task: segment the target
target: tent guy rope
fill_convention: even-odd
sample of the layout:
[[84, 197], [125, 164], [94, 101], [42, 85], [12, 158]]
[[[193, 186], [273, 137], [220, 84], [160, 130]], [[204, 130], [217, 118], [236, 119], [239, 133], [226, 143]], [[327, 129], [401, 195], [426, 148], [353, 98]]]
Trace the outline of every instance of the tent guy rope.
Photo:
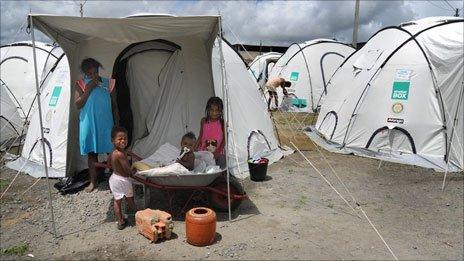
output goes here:
[[[395, 260], [398, 260], [397, 256], [394, 253], [383, 237], [377, 229], [373, 223], [362, 208], [360, 204], [356, 201], [355, 201], [357, 206], [356, 208], [360, 210], [366, 219], [377, 234]], [[291, 143], [294, 147], [299, 153], [309, 164], [312, 168], [316, 170], [316, 171], [331, 188], [344, 200], [346, 204], [347, 204], [351, 207], [341, 194], [336, 190], [333, 186], [324, 176], [313, 164], [299, 149], [292, 141]], [[358, 213], [355, 211], [358, 216], [359, 217]]]
[[294, 143], [290, 141], [291, 144], [299, 153], [309, 164], [323, 179], [336, 193], [355, 214], [360, 218], [361, 218], [354, 208], [349, 203], [341, 194], [331, 183], [322, 173], [310, 160], [306, 157]]

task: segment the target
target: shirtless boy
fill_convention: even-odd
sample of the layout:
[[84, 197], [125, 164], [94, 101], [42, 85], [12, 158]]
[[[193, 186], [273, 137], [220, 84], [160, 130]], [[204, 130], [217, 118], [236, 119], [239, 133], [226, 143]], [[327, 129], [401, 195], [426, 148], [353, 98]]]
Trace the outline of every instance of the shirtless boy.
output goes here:
[[284, 78], [279, 77], [277, 78], [273, 78], [267, 81], [265, 85], [265, 86], [268, 91], [269, 96], [268, 103], [268, 110], [271, 111], [270, 106], [272, 99], [273, 98], [274, 98], [276, 107], [278, 107], [278, 103], [277, 88], [280, 87], [283, 89], [283, 93], [286, 97], [287, 96], [287, 92], [286, 87], [290, 87], [291, 86], [291, 82], [285, 80]]
[[135, 211], [135, 204], [133, 196], [133, 190], [130, 176], [132, 176], [133, 172], [127, 157], [126, 147], [128, 142], [127, 131], [124, 127], [115, 126], [112, 130], [111, 137], [114, 148], [110, 156], [110, 162], [113, 172], [109, 180], [110, 188], [114, 197], [114, 207], [115, 215], [118, 220], [118, 229], [121, 230], [125, 228], [128, 223], [127, 219], [124, 219], [121, 210], [121, 203], [123, 198], [126, 197], [126, 200], [131, 211]]

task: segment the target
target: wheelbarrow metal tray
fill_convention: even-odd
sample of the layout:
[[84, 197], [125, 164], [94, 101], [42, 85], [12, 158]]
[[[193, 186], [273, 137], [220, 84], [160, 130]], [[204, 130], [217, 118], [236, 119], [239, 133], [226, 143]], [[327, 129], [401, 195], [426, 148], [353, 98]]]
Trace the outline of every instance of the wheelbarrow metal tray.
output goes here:
[[196, 173], [188, 174], [165, 174], [153, 176], [149, 176], [139, 175], [145, 177], [149, 182], [155, 183], [159, 185], [172, 186], [187, 186], [196, 187], [207, 186], [211, 184], [218, 176], [220, 176], [223, 170], [216, 172], [212, 173], [208, 173], [194, 174]]

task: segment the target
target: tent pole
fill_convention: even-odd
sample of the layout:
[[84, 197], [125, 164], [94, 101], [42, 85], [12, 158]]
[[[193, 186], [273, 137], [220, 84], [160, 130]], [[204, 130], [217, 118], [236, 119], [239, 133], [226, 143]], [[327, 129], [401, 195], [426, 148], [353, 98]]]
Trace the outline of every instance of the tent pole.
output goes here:
[[[455, 127], [458, 121], [459, 110], [460, 106], [464, 106], [462, 105], [464, 98], [464, 88], [461, 88], [460, 98], [456, 107], [456, 111], [453, 122], [453, 126], [452, 128], [450, 137], [448, 142], [446, 156], [446, 161], [447, 163], [442, 185], [442, 192], [444, 191], [445, 187], [447, 174], [449, 170], [449, 158], [449, 154], [451, 150], [452, 144], [452, 140], [455, 134]], [[457, 136], [458, 140], [459, 142], [459, 138]]]
[[48, 171], [47, 160], [45, 145], [44, 141], [43, 122], [40, 97], [40, 90], [38, 76], [37, 66], [36, 49], [34, 31], [33, 19], [30, 13], [29, 17], [33, 50], [34, 69], [35, 75], [36, 89], [36, 93], [38, 108], [40, 124], [41, 136], [41, 140], [43, 155], [43, 159], [45, 172], [48, 186], [48, 190], [49, 204], [52, 223], [53, 231], [55, 238], [57, 237], [55, 222], [53, 208], [53, 203], [52, 199], [51, 188]]
[[229, 221], [233, 220], [232, 219], [231, 214], [230, 190], [230, 182], [229, 159], [229, 149], [228, 145], [229, 129], [229, 104], [227, 86], [227, 82], [225, 70], [225, 63], [223, 54], [222, 43], [222, 18], [223, 17], [219, 16], [219, 43], [220, 57], [222, 80], [222, 90], [225, 103], [226, 112], [225, 125], [225, 145], [226, 167], [226, 174], [227, 178], [226, 180], [227, 184], [228, 206], [228, 213]]
[[446, 182], [447, 174], [449, 170], [449, 162], [448, 160], [446, 170], [444, 174], [442, 186], [442, 192], [444, 191]]

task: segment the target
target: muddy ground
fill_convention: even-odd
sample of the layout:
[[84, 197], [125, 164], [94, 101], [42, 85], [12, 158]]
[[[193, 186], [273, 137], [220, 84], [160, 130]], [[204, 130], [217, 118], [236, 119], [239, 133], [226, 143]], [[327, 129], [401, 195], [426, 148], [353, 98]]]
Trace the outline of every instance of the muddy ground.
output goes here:
[[[268, 168], [268, 181], [258, 183], [245, 179], [243, 183], [250, 200], [243, 203], [234, 213], [232, 222], [227, 221], [227, 215], [218, 215], [216, 243], [208, 247], [194, 247], [185, 242], [185, 224], [182, 218], [176, 218], [173, 239], [153, 244], [137, 233], [135, 226], [117, 231], [112, 210], [112, 198], [106, 181], [101, 184], [98, 190], [90, 194], [83, 192], [62, 196], [53, 190], [54, 207], [58, 239], [53, 238], [47, 203], [47, 185], [45, 180], [40, 180], [32, 189], [23, 193], [36, 179], [21, 173], [1, 201], [1, 248], [5, 250], [15, 246], [26, 246], [19, 254], [2, 255], [1, 259], [34, 259], [26, 254], [32, 254], [35, 259], [392, 259], [391, 255], [365, 218], [359, 218], [323, 180], [315, 170], [308, 166], [298, 154], [293, 154]], [[416, 167], [383, 162], [379, 171], [377, 160], [325, 152], [329, 161], [399, 259], [463, 259], [463, 173], [450, 174], [445, 192], [441, 191], [442, 174]], [[352, 201], [318, 152], [304, 152], [308, 157], [347, 200]], [[1, 171], [1, 191], [3, 192], [16, 173], [3, 167]], [[154, 192], [151, 208], [168, 208], [162, 194]], [[137, 193], [137, 204], [142, 205], [141, 193]], [[175, 199], [179, 203], [186, 198], [184, 194]], [[181, 204], [173, 208], [179, 210]], [[200, 200], [194, 204], [202, 204]]]

